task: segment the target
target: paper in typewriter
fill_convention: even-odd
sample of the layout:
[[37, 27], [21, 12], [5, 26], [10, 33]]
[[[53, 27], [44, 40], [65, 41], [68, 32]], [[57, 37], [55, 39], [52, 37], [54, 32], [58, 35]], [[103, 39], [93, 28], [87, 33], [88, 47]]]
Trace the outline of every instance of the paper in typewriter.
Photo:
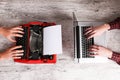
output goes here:
[[62, 40], [61, 29], [61, 25], [53, 25], [55, 26], [51, 26], [44, 28], [43, 33], [43, 53], [44, 55], [57, 54], [61, 54], [62, 52]]

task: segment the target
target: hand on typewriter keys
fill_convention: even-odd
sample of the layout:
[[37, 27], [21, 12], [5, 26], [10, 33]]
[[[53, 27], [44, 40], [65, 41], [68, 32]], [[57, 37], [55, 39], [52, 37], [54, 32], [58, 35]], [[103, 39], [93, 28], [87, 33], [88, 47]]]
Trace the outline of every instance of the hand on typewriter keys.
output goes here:
[[16, 50], [23, 47], [21, 46], [15, 46], [11, 48], [10, 48], [5, 51], [1, 53], [0, 54], [0, 60], [2, 60], [11, 58], [16, 59], [20, 59], [21, 57], [22, 55], [23, 57], [23, 52], [25, 51], [21, 50]]
[[16, 42], [17, 41], [13, 38], [16, 37], [22, 37], [24, 33], [23, 30], [22, 26], [17, 26], [19, 27], [14, 27], [10, 28], [2, 27], [0, 29], [0, 34], [1, 34], [6, 37], [6, 38], [12, 42]]
[[88, 28], [85, 30], [85, 34], [84, 35], [89, 39], [93, 37], [101, 35], [101, 34], [109, 29], [110, 29], [110, 28], [109, 24], [105, 24], [103, 25], [95, 27], [92, 27]]
[[95, 53], [90, 55], [91, 56], [96, 56], [97, 55], [106, 57], [111, 58], [112, 54], [112, 51], [104, 47], [96, 45], [94, 45], [90, 47], [89, 50], [90, 52]]

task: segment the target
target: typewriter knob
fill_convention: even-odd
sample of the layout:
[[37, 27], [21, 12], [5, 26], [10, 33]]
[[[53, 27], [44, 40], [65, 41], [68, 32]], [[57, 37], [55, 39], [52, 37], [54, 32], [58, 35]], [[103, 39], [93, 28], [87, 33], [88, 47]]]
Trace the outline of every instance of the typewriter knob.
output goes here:
[[53, 59], [53, 55], [49, 55], [49, 59], [52, 60]]

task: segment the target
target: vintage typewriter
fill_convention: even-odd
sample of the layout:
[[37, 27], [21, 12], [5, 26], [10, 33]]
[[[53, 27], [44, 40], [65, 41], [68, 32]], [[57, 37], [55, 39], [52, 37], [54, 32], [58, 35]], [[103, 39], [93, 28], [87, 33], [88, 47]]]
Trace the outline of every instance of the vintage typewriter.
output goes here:
[[56, 54], [48, 55], [43, 55], [43, 46], [42, 48], [43, 44], [43, 28], [49, 26], [55, 25], [55, 23], [39, 22], [30, 22], [30, 23], [22, 25], [22, 27], [24, 30], [24, 34], [22, 38], [16, 38], [16, 45], [22, 45], [22, 48], [24, 51], [23, 55], [24, 54], [21, 58], [22, 59], [17, 59], [13, 60], [16, 62], [25, 63], [33, 64], [38, 63], [56, 63]]

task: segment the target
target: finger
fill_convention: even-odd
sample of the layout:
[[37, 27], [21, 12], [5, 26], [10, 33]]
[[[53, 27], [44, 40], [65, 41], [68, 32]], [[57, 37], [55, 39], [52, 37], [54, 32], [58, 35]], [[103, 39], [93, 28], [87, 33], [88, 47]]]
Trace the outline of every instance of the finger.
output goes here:
[[14, 54], [19, 53], [23, 53], [25, 51], [23, 50], [15, 50], [11, 53], [16, 53]]
[[13, 29], [18, 28], [22, 28], [22, 26], [15, 26], [17, 27], [13, 27]]
[[16, 28], [22, 28], [22, 26], [15, 26], [17, 27], [13, 27]]
[[92, 48], [87, 51], [91, 52], [98, 52], [98, 49], [94, 48]]
[[12, 36], [17, 37], [23, 37], [23, 35], [21, 34], [19, 34], [15, 33], [17, 34], [12, 34]]
[[99, 48], [99, 45], [92, 45], [92, 47], [97, 48]]
[[24, 28], [23, 30], [22, 26], [17, 26], [19, 27], [15, 27], [11, 30], [22, 30], [23, 32]]
[[92, 27], [85, 29], [85, 33], [86, 32], [92, 29]]
[[13, 54], [14, 58], [15, 57], [23, 56], [23, 53], [16, 53], [18, 54]]
[[93, 45], [89, 47], [91, 48], [89, 49], [95, 49], [99, 50], [99, 46], [97, 45]]
[[14, 50], [22, 48], [21, 44], [20, 46], [15, 46], [10, 49], [13, 50]]
[[13, 59], [21, 59], [21, 57], [13, 57]]
[[87, 35], [93, 31], [91, 28], [90, 30], [86, 31], [84, 35]]
[[93, 47], [97, 48], [99, 46], [95, 45], [91, 45], [93, 46], [90, 46], [90, 48], [95, 48]]
[[89, 39], [91, 38], [94, 37], [95, 33], [92, 32], [90, 33], [86, 36], [88, 40]]
[[24, 32], [19, 30], [13, 30], [12, 33], [17, 33], [24, 34]]

